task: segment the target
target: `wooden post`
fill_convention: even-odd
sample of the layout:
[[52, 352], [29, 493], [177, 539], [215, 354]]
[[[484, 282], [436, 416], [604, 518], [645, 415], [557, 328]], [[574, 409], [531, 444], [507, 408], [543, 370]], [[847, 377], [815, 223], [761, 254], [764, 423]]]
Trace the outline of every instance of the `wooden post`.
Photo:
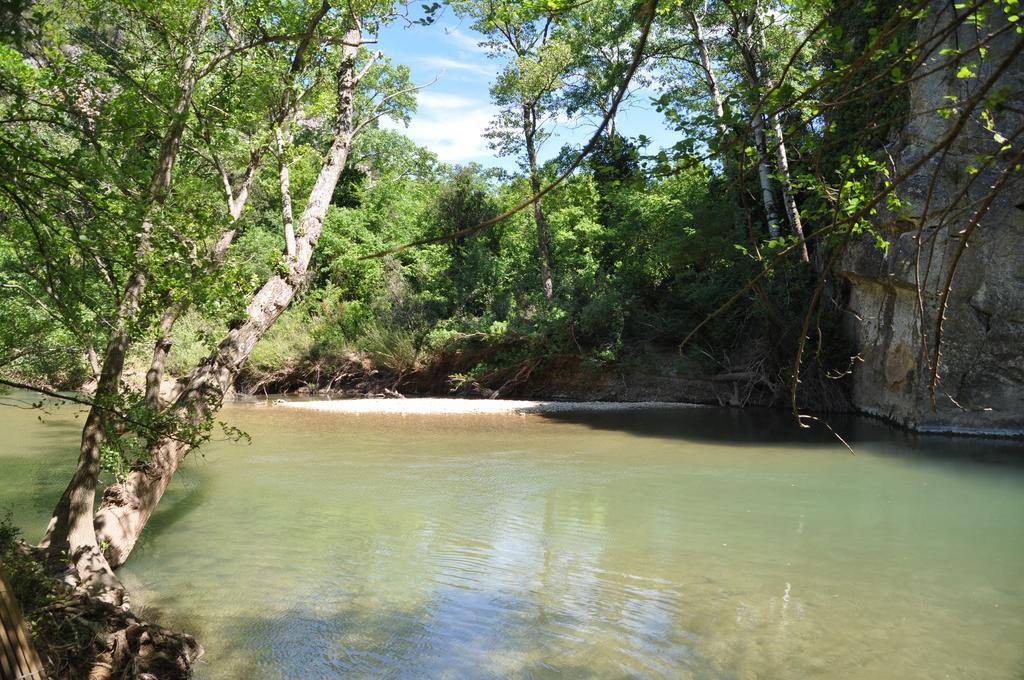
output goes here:
[[45, 676], [42, 663], [32, 643], [26, 623], [9, 584], [0, 567], [0, 679], [5, 680], [44, 680]]

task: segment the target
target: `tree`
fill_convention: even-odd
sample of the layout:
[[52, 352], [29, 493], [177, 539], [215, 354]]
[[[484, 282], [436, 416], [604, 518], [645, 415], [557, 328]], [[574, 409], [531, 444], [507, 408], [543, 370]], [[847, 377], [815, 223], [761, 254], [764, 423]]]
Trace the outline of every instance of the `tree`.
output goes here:
[[[605, 132], [609, 139], [618, 136], [617, 115], [612, 115], [611, 106], [618, 99], [624, 78], [634, 59], [633, 48], [643, 27], [635, 21], [631, 10], [636, 3], [619, 0], [598, 0], [574, 11], [566, 11], [559, 15], [560, 38], [570, 46], [573, 61], [571, 77], [566, 79], [561, 105], [569, 119], [574, 119], [580, 114], [591, 115], [599, 119], [610, 117]], [[647, 42], [639, 69], [629, 81], [629, 91], [622, 93], [620, 110], [625, 109], [632, 101], [632, 94], [652, 84], [652, 74], [647, 67], [649, 62], [662, 54], [667, 45], [662, 32], [656, 32]]]
[[747, 100], [757, 159], [758, 177], [761, 188], [763, 205], [767, 221], [768, 232], [770, 239], [778, 239], [781, 233], [780, 224], [781, 217], [776, 200], [766, 129], [766, 119], [761, 98], [762, 87], [761, 68], [758, 56], [757, 47], [762, 35], [760, 9], [755, 1], [754, 6], [738, 8], [729, 3], [732, 20], [729, 33], [740, 54], [742, 66], [742, 73], [746, 83]]
[[[195, 428], [206, 425], [217, 410], [256, 344], [293, 300], [309, 277], [311, 262], [337, 182], [346, 164], [355, 137], [386, 113], [399, 113], [411, 104], [410, 93], [415, 89], [407, 83], [408, 70], [393, 71], [382, 67], [380, 52], [368, 53], [360, 47], [373, 40], [367, 34], [395, 15], [393, 2], [349, 2], [345, 11], [331, 18], [338, 21], [333, 40], [339, 49], [327, 57], [334, 76], [330, 94], [334, 102], [329, 131], [324, 135], [329, 143], [299, 218], [293, 244], [288, 242], [289, 210], [282, 215], [287, 243], [281, 269], [270, 276], [253, 296], [244, 312], [211, 355], [185, 378], [173, 399], [163, 409]], [[96, 517], [97, 534], [107, 546], [106, 555], [113, 565], [121, 564], [127, 558], [178, 466], [192, 447], [190, 443], [168, 432], [149, 444], [146, 469], [133, 471], [125, 480], [107, 489]], [[371, 106], [358, 111], [358, 99], [364, 87], [371, 82], [385, 89], [378, 97], [370, 97]], [[290, 205], [289, 183], [281, 182], [282, 205]]]
[[[542, 189], [542, 174], [538, 155], [540, 147], [550, 134], [547, 129], [557, 109], [557, 95], [563, 86], [566, 73], [573, 60], [571, 47], [555, 34], [556, 12], [539, 10], [529, 3], [522, 5], [484, 0], [456, 3], [457, 10], [475, 18], [474, 28], [490, 38], [485, 44], [494, 56], [505, 57], [506, 64], [490, 92], [500, 111], [487, 133], [499, 154], [519, 156], [527, 174], [532, 192], [537, 195]], [[549, 226], [540, 200], [533, 203], [533, 214], [537, 232], [537, 249], [542, 290], [546, 299], [552, 299], [554, 289]]]
[[730, 34], [742, 58], [742, 70], [748, 91], [751, 95], [752, 121], [758, 157], [759, 175], [769, 222], [769, 230], [773, 238], [778, 237], [778, 227], [773, 228], [773, 220], [778, 221], [771, 181], [768, 177], [768, 141], [764, 127], [770, 127], [775, 136], [773, 141], [785, 212], [791, 229], [800, 242], [798, 248], [801, 259], [805, 262], [809, 260], [800, 214], [794, 194], [785, 136], [782, 125], [776, 112], [769, 110], [772, 104], [767, 98], [767, 93], [776, 90], [776, 83], [770, 71], [768, 52], [769, 47], [767, 18], [771, 13], [756, 0], [744, 8], [734, 1], [726, 3], [733, 19]]
[[[772, 17], [778, 15], [795, 16], [799, 10], [794, 7], [777, 6], [760, 0], [723, 0], [714, 2], [681, 2], [680, 13], [669, 21], [665, 63], [669, 65], [674, 76], [673, 87], [659, 100], [666, 111], [678, 116], [670, 101], [708, 111], [714, 134], [707, 142], [712, 152], [720, 159], [733, 182], [739, 182], [738, 169], [744, 165], [734, 159], [735, 145], [728, 138], [730, 131], [745, 128], [752, 141], [762, 204], [770, 239], [780, 237], [783, 215], [800, 243], [798, 250], [803, 261], [808, 260], [802, 222], [791, 175], [789, 155], [780, 112], [773, 107], [780, 99], [775, 95], [779, 90], [793, 91], [794, 83], [777, 81], [776, 73], [794, 51], [803, 58], [792, 33], [801, 29], [804, 16], [782, 28], [773, 23]], [[679, 118], [681, 128], [695, 127], [693, 115]], [[795, 77], [787, 70], [781, 75], [791, 80]], [[746, 112], [746, 121], [736, 115]], [[778, 194], [781, 188], [781, 206]]]
[[[86, 28], [73, 17], [40, 28], [23, 52], [4, 52], [4, 78], [37, 96], [54, 95], [37, 82], [64, 71], [30, 53], [62, 55], [89, 76], [74, 97], [56, 89], [60, 116], [45, 120], [47, 133], [58, 136], [104, 169], [118, 167], [110, 155], [133, 159], [119, 175], [112, 172], [109, 195], [84, 195], [77, 204], [101, 214], [83, 228], [67, 214], [41, 214], [61, 206], [48, 191], [53, 171], [36, 184], [5, 183], [3, 210], [24, 208], [7, 241], [19, 255], [47, 262], [57, 229], [80, 229], [79, 243], [104, 242], [99, 235], [107, 222], [138, 220], [111, 240], [111, 252], [93, 252], [77, 244], [69, 253], [69, 267], [89, 256], [99, 264], [89, 280], [106, 278], [118, 301], [103, 312], [109, 329], [91, 407], [85, 422], [77, 469], [56, 507], [42, 545], [54, 559], [69, 559], [83, 584], [117, 599], [123, 594], [109, 567], [123, 563], [185, 454], [208, 434], [226, 392], [257, 342], [304, 286], [329, 205], [355, 137], [387, 113], [401, 117], [412, 104], [407, 70], [394, 68], [364, 47], [372, 33], [401, 8], [394, 3], [352, 0], [335, 9], [328, 2], [269, 7], [196, 1], [183, 12], [181, 3], [157, 4], [143, 9], [111, 2], [95, 8], [95, 22]], [[284, 254], [244, 307], [226, 305], [233, 316], [231, 328], [217, 348], [167, 395], [161, 395], [161, 382], [175, 320], [193, 304], [222, 304], [251, 284], [233, 279], [227, 263], [233, 241], [245, 223], [241, 215], [268, 151], [277, 151], [280, 169], [287, 168], [288, 130], [302, 124], [308, 143], [326, 146], [294, 232], [289, 235], [287, 209], [282, 211]], [[124, 382], [125, 361], [132, 348], [151, 331], [158, 333], [144, 391], [137, 392]], [[105, 458], [129, 456], [124, 474], [106, 492], [94, 519], [93, 499]], [[49, 284], [51, 300], [65, 300], [77, 291], [46, 271], [30, 279], [31, 266], [25, 266], [27, 283]], [[146, 129], [153, 148], [152, 162], [132, 157], [132, 135], [109, 132], [123, 129]], [[23, 121], [5, 120], [2, 131], [22, 146], [33, 142]], [[48, 168], [53, 161], [41, 144], [25, 157]], [[76, 329], [76, 307], [58, 313], [65, 328]], [[279, 182], [283, 206], [290, 204], [290, 183]], [[129, 110], [123, 105], [133, 96], [148, 105]], [[226, 210], [216, 208], [216, 184], [226, 199]], [[175, 168], [183, 163], [191, 173], [175, 182]], [[68, 125], [85, 110], [86, 125]], [[73, 49], [53, 50], [74, 37]], [[55, 166], [70, 176], [73, 164]], [[34, 211], [30, 199], [46, 200]], [[141, 191], [133, 188], [149, 173]]]

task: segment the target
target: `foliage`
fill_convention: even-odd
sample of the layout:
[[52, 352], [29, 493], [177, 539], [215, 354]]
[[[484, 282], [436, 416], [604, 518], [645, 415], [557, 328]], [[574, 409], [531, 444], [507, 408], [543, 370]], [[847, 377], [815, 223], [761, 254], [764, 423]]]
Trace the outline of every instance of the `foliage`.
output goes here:
[[12, 513], [9, 508], [0, 520], [0, 563], [23, 610], [30, 613], [43, 607], [52, 602], [54, 596], [49, 577], [45, 574], [36, 560], [22, 548], [22, 537], [20, 529], [12, 525]]
[[[620, 361], [639, 352], [674, 352], [685, 338], [683, 365], [699, 371], [722, 371], [755, 340], [782, 376], [793, 359], [784, 351], [808, 313], [827, 339], [825, 354], [844, 364], [835, 306], [819, 311], [816, 290], [846, 242], [867, 235], [884, 250], [890, 237], [878, 222], [905, 212], [884, 147], [907, 117], [907, 89], [919, 62], [933, 52], [959, 63], [962, 81], [977, 79], [979, 55], [927, 48], [915, 33], [928, 11], [921, 3], [834, 3], [821, 0], [664, 0], [625, 102], [651, 101], [677, 131], [677, 143], [664, 150], [619, 134], [613, 120], [581, 168], [541, 203], [477, 234], [366, 260], [367, 256], [394, 245], [450, 235], [495, 217], [561, 172], [578, 150], [568, 149], [545, 165], [537, 155], [555, 120], [611, 116], [609, 106], [631, 64], [642, 4], [628, 0], [559, 1], [451, 0], [454, 13], [471, 21], [501, 68], [490, 90], [498, 114], [488, 133], [497, 151], [521, 160], [520, 174], [447, 165], [400, 133], [378, 126], [378, 115], [407, 122], [416, 109], [407, 68], [383, 58], [373, 63], [357, 96], [359, 136], [332, 200], [306, 290], [256, 348], [250, 365], [261, 372], [361, 351], [398, 375], [423, 370], [469, 338], [491, 344], [490, 365], [569, 354], [600, 363]], [[80, 385], [93, 374], [87, 350], [101, 348], [132, 259], [135, 226], [179, 66], [162, 37], [186, 33], [188, 17], [174, 3], [140, 6], [93, 2], [81, 5], [81, 21], [40, 11], [2, 28], [9, 41], [0, 51], [0, 145], [0, 207], [6, 220], [0, 251], [0, 299], [9, 313], [0, 328], [0, 357], [9, 372], [42, 378], [54, 385]], [[196, 364], [240, 315], [252, 289], [282, 267], [281, 206], [274, 163], [261, 164], [229, 258], [217, 269], [196, 268], [196, 246], [207, 247], [226, 225], [214, 153], [237, 179], [251, 152], [270, 139], [265, 123], [287, 66], [288, 44], [269, 41], [214, 71], [197, 90], [196, 116], [185, 135], [185, 146], [207, 150], [183, 155], [174, 190], [159, 210], [160, 230], [146, 264], [153, 274], [133, 336], [143, 348], [133, 360], [144, 365], [161, 304], [170, 297], [188, 304], [175, 330], [168, 371], [180, 375]], [[317, 50], [303, 78], [302, 115], [278, 161], [289, 164], [293, 194], [301, 199], [316, 178], [320, 144], [329, 137], [337, 50]], [[243, 35], [301, 30], [310, 6], [226, 4]], [[774, 239], [766, 231], [765, 190], [780, 200], [787, 191], [801, 215], [813, 263], [790, 262], [801, 238], [793, 226]], [[788, 151], [790, 168], [760, 157], [755, 138], [756, 120]], [[998, 140], [1001, 94], [986, 98], [981, 123]], [[537, 287], [537, 261], [549, 259], [556, 273], [549, 301]], [[394, 4], [356, 3], [374, 25], [394, 17]], [[996, 10], [1010, 16], [1014, 2], [1000, 2], [962, 20], [980, 29]], [[701, 24], [709, 62], [698, 60], [696, 23]], [[420, 24], [432, 21], [441, 6], [425, 4]], [[331, 13], [323, 34], [340, 29], [344, 19]], [[712, 74], [722, 99], [720, 114], [709, 91]], [[829, 282], [830, 298], [842, 304], [841, 283]], [[956, 116], [963, 98], [953, 97], [945, 113]], [[80, 46], [77, 52], [55, 48], [65, 38]], [[385, 92], [394, 93], [384, 110], [373, 109]], [[368, 65], [374, 54], [363, 47], [358, 61]], [[550, 233], [538, 240], [541, 218]], [[771, 176], [758, 178], [759, 160]]]

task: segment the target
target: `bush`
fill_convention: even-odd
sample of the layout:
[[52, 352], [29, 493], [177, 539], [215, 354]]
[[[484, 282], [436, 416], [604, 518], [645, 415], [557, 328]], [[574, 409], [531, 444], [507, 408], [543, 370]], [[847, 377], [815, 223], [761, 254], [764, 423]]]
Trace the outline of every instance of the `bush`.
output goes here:
[[372, 321], [356, 344], [357, 349], [367, 353], [378, 367], [396, 374], [400, 377], [417, 369], [420, 365], [421, 353], [420, 346], [415, 333], [406, 329], [393, 327]]
[[308, 310], [302, 305], [297, 305], [285, 312], [258, 343], [249, 360], [251, 368], [259, 370], [273, 370], [296, 365], [304, 358], [309, 356], [316, 343], [311, 326], [315, 326], [309, 317]]

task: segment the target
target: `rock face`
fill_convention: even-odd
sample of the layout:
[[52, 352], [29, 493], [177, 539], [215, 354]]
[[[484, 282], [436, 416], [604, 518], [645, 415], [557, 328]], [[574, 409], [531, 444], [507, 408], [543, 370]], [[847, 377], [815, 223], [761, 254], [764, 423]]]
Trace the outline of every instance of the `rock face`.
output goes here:
[[[918, 73], [935, 71], [911, 84], [909, 120], [893, 154], [897, 177], [921, 159], [931, 156], [898, 190], [904, 205], [899, 214], [884, 215], [880, 225], [890, 243], [887, 254], [867, 241], [851, 246], [840, 265], [843, 276], [850, 282], [849, 327], [862, 360], [853, 371], [853, 401], [858, 408], [917, 430], [1012, 434], [1024, 434], [1024, 172], [1020, 171], [1022, 140], [1013, 138], [1024, 126], [1024, 37], [1008, 24], [1003, 10], [991, 3], [987, 23], [979, 29], [966, 23], [939, 43]], [[994, 84], [985, 94], [1005, 97], [1003, 106], [990, 107], [996, 114], [993, 129], [986, 129], [980, 105], [946, 151], [932, 155], [936, 145], [953, 133], [962, 113], [994, 77]], [[932, 1], [930, 15], [917, 28], [921, 40], [950, 25], [955, 13], [952, 2]], [[930, 390], [932, 358], [936, 344], [938, 309], [952, 269], [954, 273], [942, 330], [934, 407]], [[1001, 30], [981, 59], [969, 51], [989, 34]], [[983, 155], [996, 153], [998, 161], [979, 172]], [[942, 49], [966, 51], [971, 56], [958, 62]], [[944, 117], [936, 111], [954, 103], [960, 110]], [[970, 231], [967, 249], [960, 248], [966, 230]], [[963, 77], [966, 64], [977, 77]]]

